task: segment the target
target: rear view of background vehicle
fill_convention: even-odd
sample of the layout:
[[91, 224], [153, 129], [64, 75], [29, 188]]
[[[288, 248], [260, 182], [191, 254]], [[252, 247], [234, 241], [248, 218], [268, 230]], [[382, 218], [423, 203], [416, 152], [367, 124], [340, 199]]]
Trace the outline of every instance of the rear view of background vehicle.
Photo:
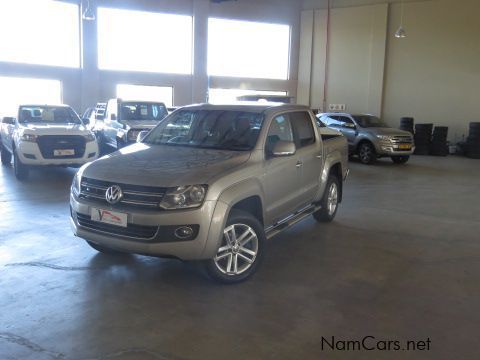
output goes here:
[[108, 101], [106, 108], [103, 122], [103, 126], [101, 130], [101, 139], [105, 144], [114, 148], [119, 149], [127, 145], [135, 142], [140, 131], [145, 130], [150, 130], [156, 126], [168, 113], [166, 106], [162, 102], [132, 101], [124, 100], [116, 98]]
[[339, 131], [347, 138], [350, 154], [359, 156], [361, 162], [365, 164], [373, 164], [378, 158], [385, 157], [390, 157], [395, 164], [405, 164], [414, 150], [414, 143], [413, 136], [408, 132], [390, 127], [383, 121], [377, 117], [370, 115], [355, 115], [340, 113], [324, 113], [316, 116], [319, 120], [329, 127]]
[[33, 166], [57, 165], [62, 166], [79, 166], [96, 159], [99, 152], [97, 142], [93, 133], [86, 128], [74, 110], [66, 105], [23, 105], [19, 107], [18, 118], [8, 117], [3, 118], [0, 130], [1, 138], [1, 160], [3, 165], [10, 165], [13, 156], [16, 179], [22, 180], [28, 177], [29, 169]]

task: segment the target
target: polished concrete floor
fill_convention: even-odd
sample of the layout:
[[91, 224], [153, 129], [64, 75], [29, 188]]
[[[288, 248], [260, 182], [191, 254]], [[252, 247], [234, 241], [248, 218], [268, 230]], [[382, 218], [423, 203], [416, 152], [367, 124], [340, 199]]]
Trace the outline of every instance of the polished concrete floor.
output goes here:
[[[480, 161], [458, 158], [416, 157], [405, 166], [396, 166], [384, 159], [373, 167], [353, 162], [342, 205], [335, 222], [323, 226], [309, 219], [270, 241], [262, 268], [252, 280], [235, 286], [221, 286], [208, 281], [196, 266], [175, 261], [137, 256], [108, 257], [98, 254], [70, 232], [68, 220], [68, 192], [74, 169], [53, 169], [35, 171], [26, 183], [16, 182], [11, 168], [0, 168], [0, 359], [338, 359], [479, 359], [480, 318]], [[371, 335], [378, 340], [431, 340], [431, 351], [346, 351], [322, 349], [320, 339], [358, 340]]]

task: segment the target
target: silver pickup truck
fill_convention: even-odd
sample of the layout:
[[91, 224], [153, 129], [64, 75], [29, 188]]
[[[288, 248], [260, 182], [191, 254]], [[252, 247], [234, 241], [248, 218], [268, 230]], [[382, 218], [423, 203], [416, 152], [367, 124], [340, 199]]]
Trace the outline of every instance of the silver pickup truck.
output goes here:
[[70, 199], [72, 229], [77, 236], [86, 240], [95, 249], [101, 252], [124, 252], [189, 260], [202, 260], [210, 276], [220, 281], [229, 283], [244, 280], [255, 272], [264, 254], [266, 240], [310, 215], [321, 222], [328, 222], [334, 218], [342, 198], [343, 182], [348, 173], [348, 155], [346, 139], [339, 133], [320, 134], [314, 115], [307, 107], [294, 105], [220, 105], [194, 105], [175, 110], [138, 143], [124, 148], [81, 168], [73, 180]]

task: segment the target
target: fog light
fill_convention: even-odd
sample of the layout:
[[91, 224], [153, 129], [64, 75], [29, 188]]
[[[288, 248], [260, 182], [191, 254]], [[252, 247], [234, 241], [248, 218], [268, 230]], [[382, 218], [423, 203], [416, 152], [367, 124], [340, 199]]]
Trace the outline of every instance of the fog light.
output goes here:
[[192, 236], [194, 232], [192, 228], [188, 226], [184, 226], [177, 228], [174, 233], [177, 238], [184, 239], [192, 237]]

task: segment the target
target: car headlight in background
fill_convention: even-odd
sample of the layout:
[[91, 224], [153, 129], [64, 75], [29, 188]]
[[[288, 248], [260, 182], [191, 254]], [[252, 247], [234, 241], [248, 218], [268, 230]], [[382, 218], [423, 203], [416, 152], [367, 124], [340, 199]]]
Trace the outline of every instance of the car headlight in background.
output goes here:
[[86, 142], [88, 142], [95, 141], [96, 139], [95, 135], [92, 133], [89, 134], [84, 136]]
[[38, 135], [28, 134], [24, 134], [21, 136], [21, 140], [27, 142], [37, 142]]
[[136, 142], [137, 140], [138, 135], [140, 132], [140, 130], [130, 130], [129, 132], [128, 130], [127, 137], [128, 141], [132, 141]]
[[78, 196], [80, 194], [81, 188], [81, 175], [77, 172], [74, 177], [72, 183], [71, 188], [71, 192], [76, 196]]
[[384, 141], [389, 141], [391, 140], [391, 136], [383, 135], [377, 135], [377, 139], [378, 138]]
[[190, 186], [185, 186], [174, 188], [169, 189], [166, 193], [160, 205], [161, 208], [169, 210], [172, 209], [176, 209], [193, 208], [201, 206], [205, 198], [207, 190], [207, 185], [192, 185]]

